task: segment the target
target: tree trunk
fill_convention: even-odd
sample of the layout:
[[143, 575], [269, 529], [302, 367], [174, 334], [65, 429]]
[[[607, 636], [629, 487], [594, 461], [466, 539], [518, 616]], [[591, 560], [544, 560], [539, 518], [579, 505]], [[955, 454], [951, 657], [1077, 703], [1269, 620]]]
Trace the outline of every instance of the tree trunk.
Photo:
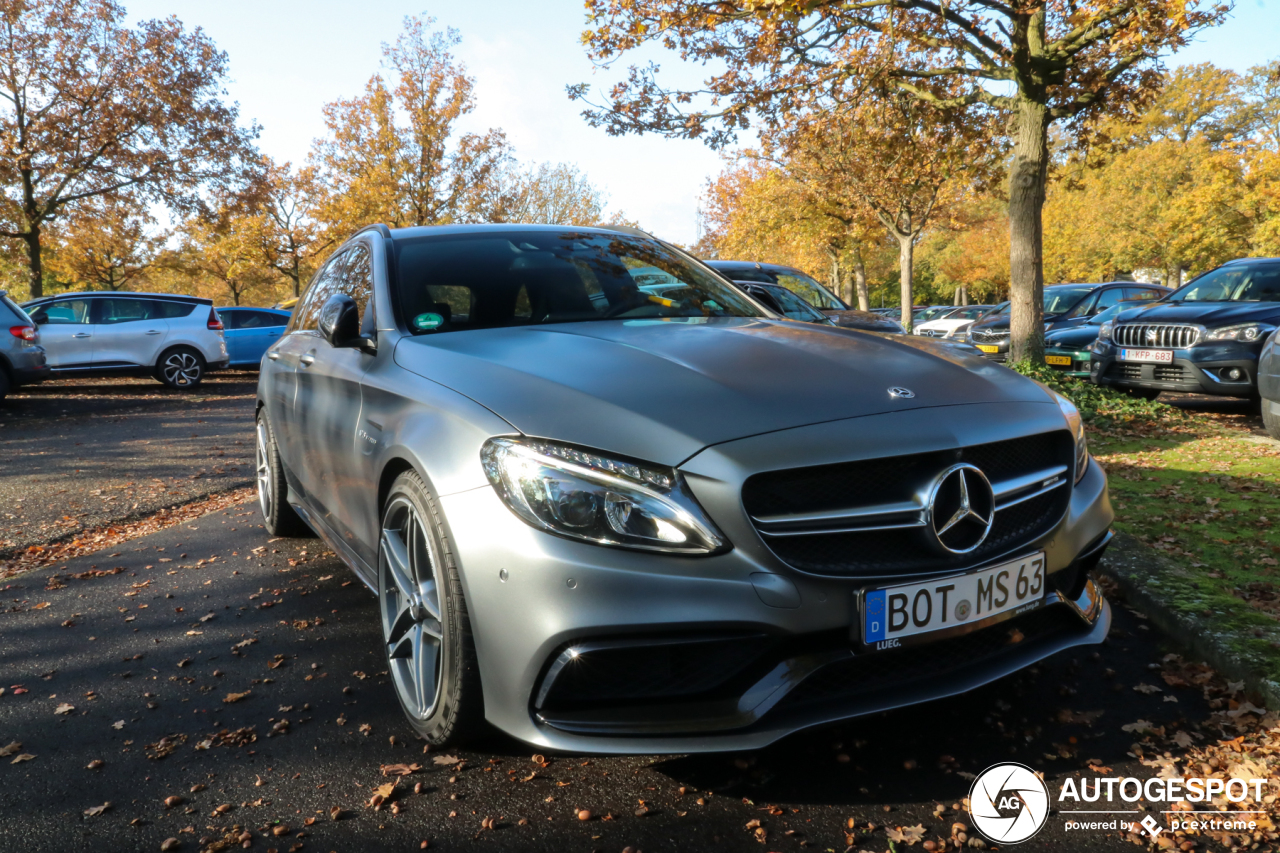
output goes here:
[[853, 274], [858, 310], [865, 311], [870, 311], [870, 302], [864, 261], [860, 245], [855, 245], [853, 252]]
[[901, 299], [902, 313], [901, 322], [908, 333], [912, 331], [913, 297], [912, 289], [913, 275], [913, 261], [914, 241], [908, 228], [908, 234], [904, 235], [900, 233], [895, 234], [899, 242], [900, 248], [899, 256]]
[[29, 280], [30, 298], [34, 300], [43, 296], [43, 274], [40, 238], [40, 230], [38, 225], [32, 225], [22, 239], [27, 245], [29, 264]]
[[829, 283], [829, 287], [831, 291], [843, 299], [844, 295], [842, 291], [841, 271], [838, 254], [834, 249], [828, 248], [827, 250], [831, 263], [831, 267]]
[[1014, 144], [1009, 176], [1010, 260], [1010, 362], [1029, 361], [1042, 364], [1044, 352], [1043, 323], [1043, 239], [1042, 210], [1045, 199], [1045, 183], [1048, 158], [1047, 134], [1049, 123], [1047, 108], [1025, 96], [1019, 96], [1012, 121]]

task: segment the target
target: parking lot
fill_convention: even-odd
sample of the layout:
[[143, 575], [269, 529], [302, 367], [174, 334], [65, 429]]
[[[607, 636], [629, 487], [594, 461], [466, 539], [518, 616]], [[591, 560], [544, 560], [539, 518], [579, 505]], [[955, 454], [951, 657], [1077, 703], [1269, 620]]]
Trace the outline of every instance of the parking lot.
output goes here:
[[[1022, 761], [1055, 779], [1105, 766], [1112, 775], [1154, 776], [1135, 751], [1134, 721], [1213, 738], [1202, 689], [1167, 687], [1159, 671], [1167, 643], [1140, 617], [1116, 605], [1114, 631], [1103, 647], [1073, 650], [975, 693], [794, 736], [756, 753], [687, 757], [546, 755], [495, 735], [467, 750], [425, 751], [404, 721], [385, 673], [374, 598], [316, 539], [273, 540], [261, 529], [256, 504], [251, 502], [9, 580], [4, 586], [6, 624], [0, 635], [0, 745], [19, 743], [0, 766], [0, 838], [21, 838], [27, 850], [156, 850], [171, 837], [184, 849], [336, 850], [491, 849], [566, 851], [887, 850], [893, 838], [954, 842], [972, 775], [999, 760]], [[162, 392], [156, 384], [51, 384], [11, 399], [3, 413], [3, 504], [24, 506], [3, 524], [3, 539], [23, 543], [61, 534], [60, 515], [88, 525], [132, 517], [250, 480], [252, 380], [227, 373], [188, 397]], [[1033, 843], [1036, 849], [1132, 849], [1118, 833], [1067, 834], [1056, 814]]]

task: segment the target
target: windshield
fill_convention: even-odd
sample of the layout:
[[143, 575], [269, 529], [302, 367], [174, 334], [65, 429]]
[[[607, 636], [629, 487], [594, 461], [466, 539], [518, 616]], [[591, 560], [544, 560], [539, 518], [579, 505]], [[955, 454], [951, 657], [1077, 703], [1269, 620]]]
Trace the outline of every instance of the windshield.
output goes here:
[[823, 310], [846, 310], [847, 306], [832, 293], [815, 280], [801, 273], [793, 272], [777, 272], [776, 279], [778, 284], [802, 298], [805, 302], [814, 307]]
[[1095, 315], [1087, 320], [1087, 324], [1094, 325], [1100, 325], [1115, 318], [1116, 315], [1122, 311], [1137, 307], [1142, 304], [1142, 301], [1129, 301], [1118, 303], [1108, 308]]
[[970, 320], [979, 318], [990, 310], [990, 306], [970, 306], [957, 309], [946, 315], [943, 319], [952, 320]]
[[1280, 263], [1256, 263], [1252, 264], [1235, 264], [1210, 271], [1167, 298], [1172, 302], [1280, 302]]
[[925, 309], [915, 314], [915, 321], [918, 323], [938, 319], [951, 318], [958, 309], [952, 306], [934, 306]]
[[408, 326], [416, 333], [439, 333], [473, 329], [617, 319], [664, 318], [757, 317], [762, 314], [750, 301], [726, 283], [651, 238], [589, 231], [485, 231], [395, 241], [398, 298]]
[[1064, 313], [1074, 306], [1080, 300], [1096, 288], [1092, 285], [1081, 285], [1079, 286], [1055, 286], [1046, 288], [1044, 292], [1043, 313], [1047, 315]]
[[781, 286], [760, 285], [770, 293], [781, 308], [783, 313], [787, 318], [809, 322], [826, 320], [826, 316], [791, 291]]

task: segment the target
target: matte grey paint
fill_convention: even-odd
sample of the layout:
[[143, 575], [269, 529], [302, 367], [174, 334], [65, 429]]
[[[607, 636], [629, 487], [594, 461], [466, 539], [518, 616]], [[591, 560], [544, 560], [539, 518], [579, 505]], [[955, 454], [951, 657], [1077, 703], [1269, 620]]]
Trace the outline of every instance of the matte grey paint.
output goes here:
[[[755, 747], [803, 727], [878, 709], [851, 707], [841, 714], [775, 721], [740, 732], [643, 738], [575, 734], [538, 721], [530, 711], [539, 676], [563, 642], [587, 636], [723, 630], [799, 634], [853, 625], [854, 592], [866, 579], [818, 577], [793, 570], [776, 558], [752, 527], [739, 498], [744, 477], [757, 471], [954, 447], [1067, 427], [1062, 412], [1042, 387], [993, 363], [936, 342], [767, 320], [740, 320], [706, 323], [608, 321], [539, 328], [483, 330], [413, 337], [391, 312], [383, 237], [368, 230], [357, 236], [374, 250], [376, 326], [373, 351], [335, 350], [313, 332], [293, 332], [274, 344], [263, 362], [258, 394], [276, 429], [293, 501], [304, 517], [369, 585], [375, 585], [379, 484], [401, 467], [413, 467], [439, 497], [471, 614], [488, 719], [506, 733], [540, 746], [610, 752], [678, 752]], [[698, 559], [602, 547], [536, 531], [510, 511], [487, 481], [480, 464], [480, 448], [489, 437], [524, 433], [680, 467], [693, 493], [734, 546], [726, 552]], [[1044, 548], [1050, 573], [1063, 569], [1107, 531], [1112, 518], [1103, 471], [1091, 461], [1059, 526], [1020, 552]], [[1102, 641], [1110, 619], [1103, 605], [1090, 633], [1064, 638], [1053, 649], [1025, 650], [1017, 664], [914, 689], [894, 698], [899, 705], [963, 691], [1049, 654], [1060, 646]], [[891, 385], [906, 385], [917, 393], [911, 401], [889, 397]]]

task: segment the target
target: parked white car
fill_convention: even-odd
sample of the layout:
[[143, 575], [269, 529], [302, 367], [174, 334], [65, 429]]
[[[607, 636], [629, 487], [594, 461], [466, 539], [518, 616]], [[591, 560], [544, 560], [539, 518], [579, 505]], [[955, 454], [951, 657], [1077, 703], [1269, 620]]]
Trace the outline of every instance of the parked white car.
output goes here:
[[958, 307], [938, 318], [920, 324], [914, 328], [914, 334], [940, 338], [954, 338], [962, 336], [964, 332], [973, 323], [995, 307], [991, 305], [972, 305]]
[[199, 385], [207, 371], [225, 368], [229, 362], [222, 322], [210, 299], [157, 293], [83, 292], [61, 294], [24, 303], [23, 308], [37, 325], [53, 377], [124, 374], [150, 375], [172, 388], [189, 389]]

